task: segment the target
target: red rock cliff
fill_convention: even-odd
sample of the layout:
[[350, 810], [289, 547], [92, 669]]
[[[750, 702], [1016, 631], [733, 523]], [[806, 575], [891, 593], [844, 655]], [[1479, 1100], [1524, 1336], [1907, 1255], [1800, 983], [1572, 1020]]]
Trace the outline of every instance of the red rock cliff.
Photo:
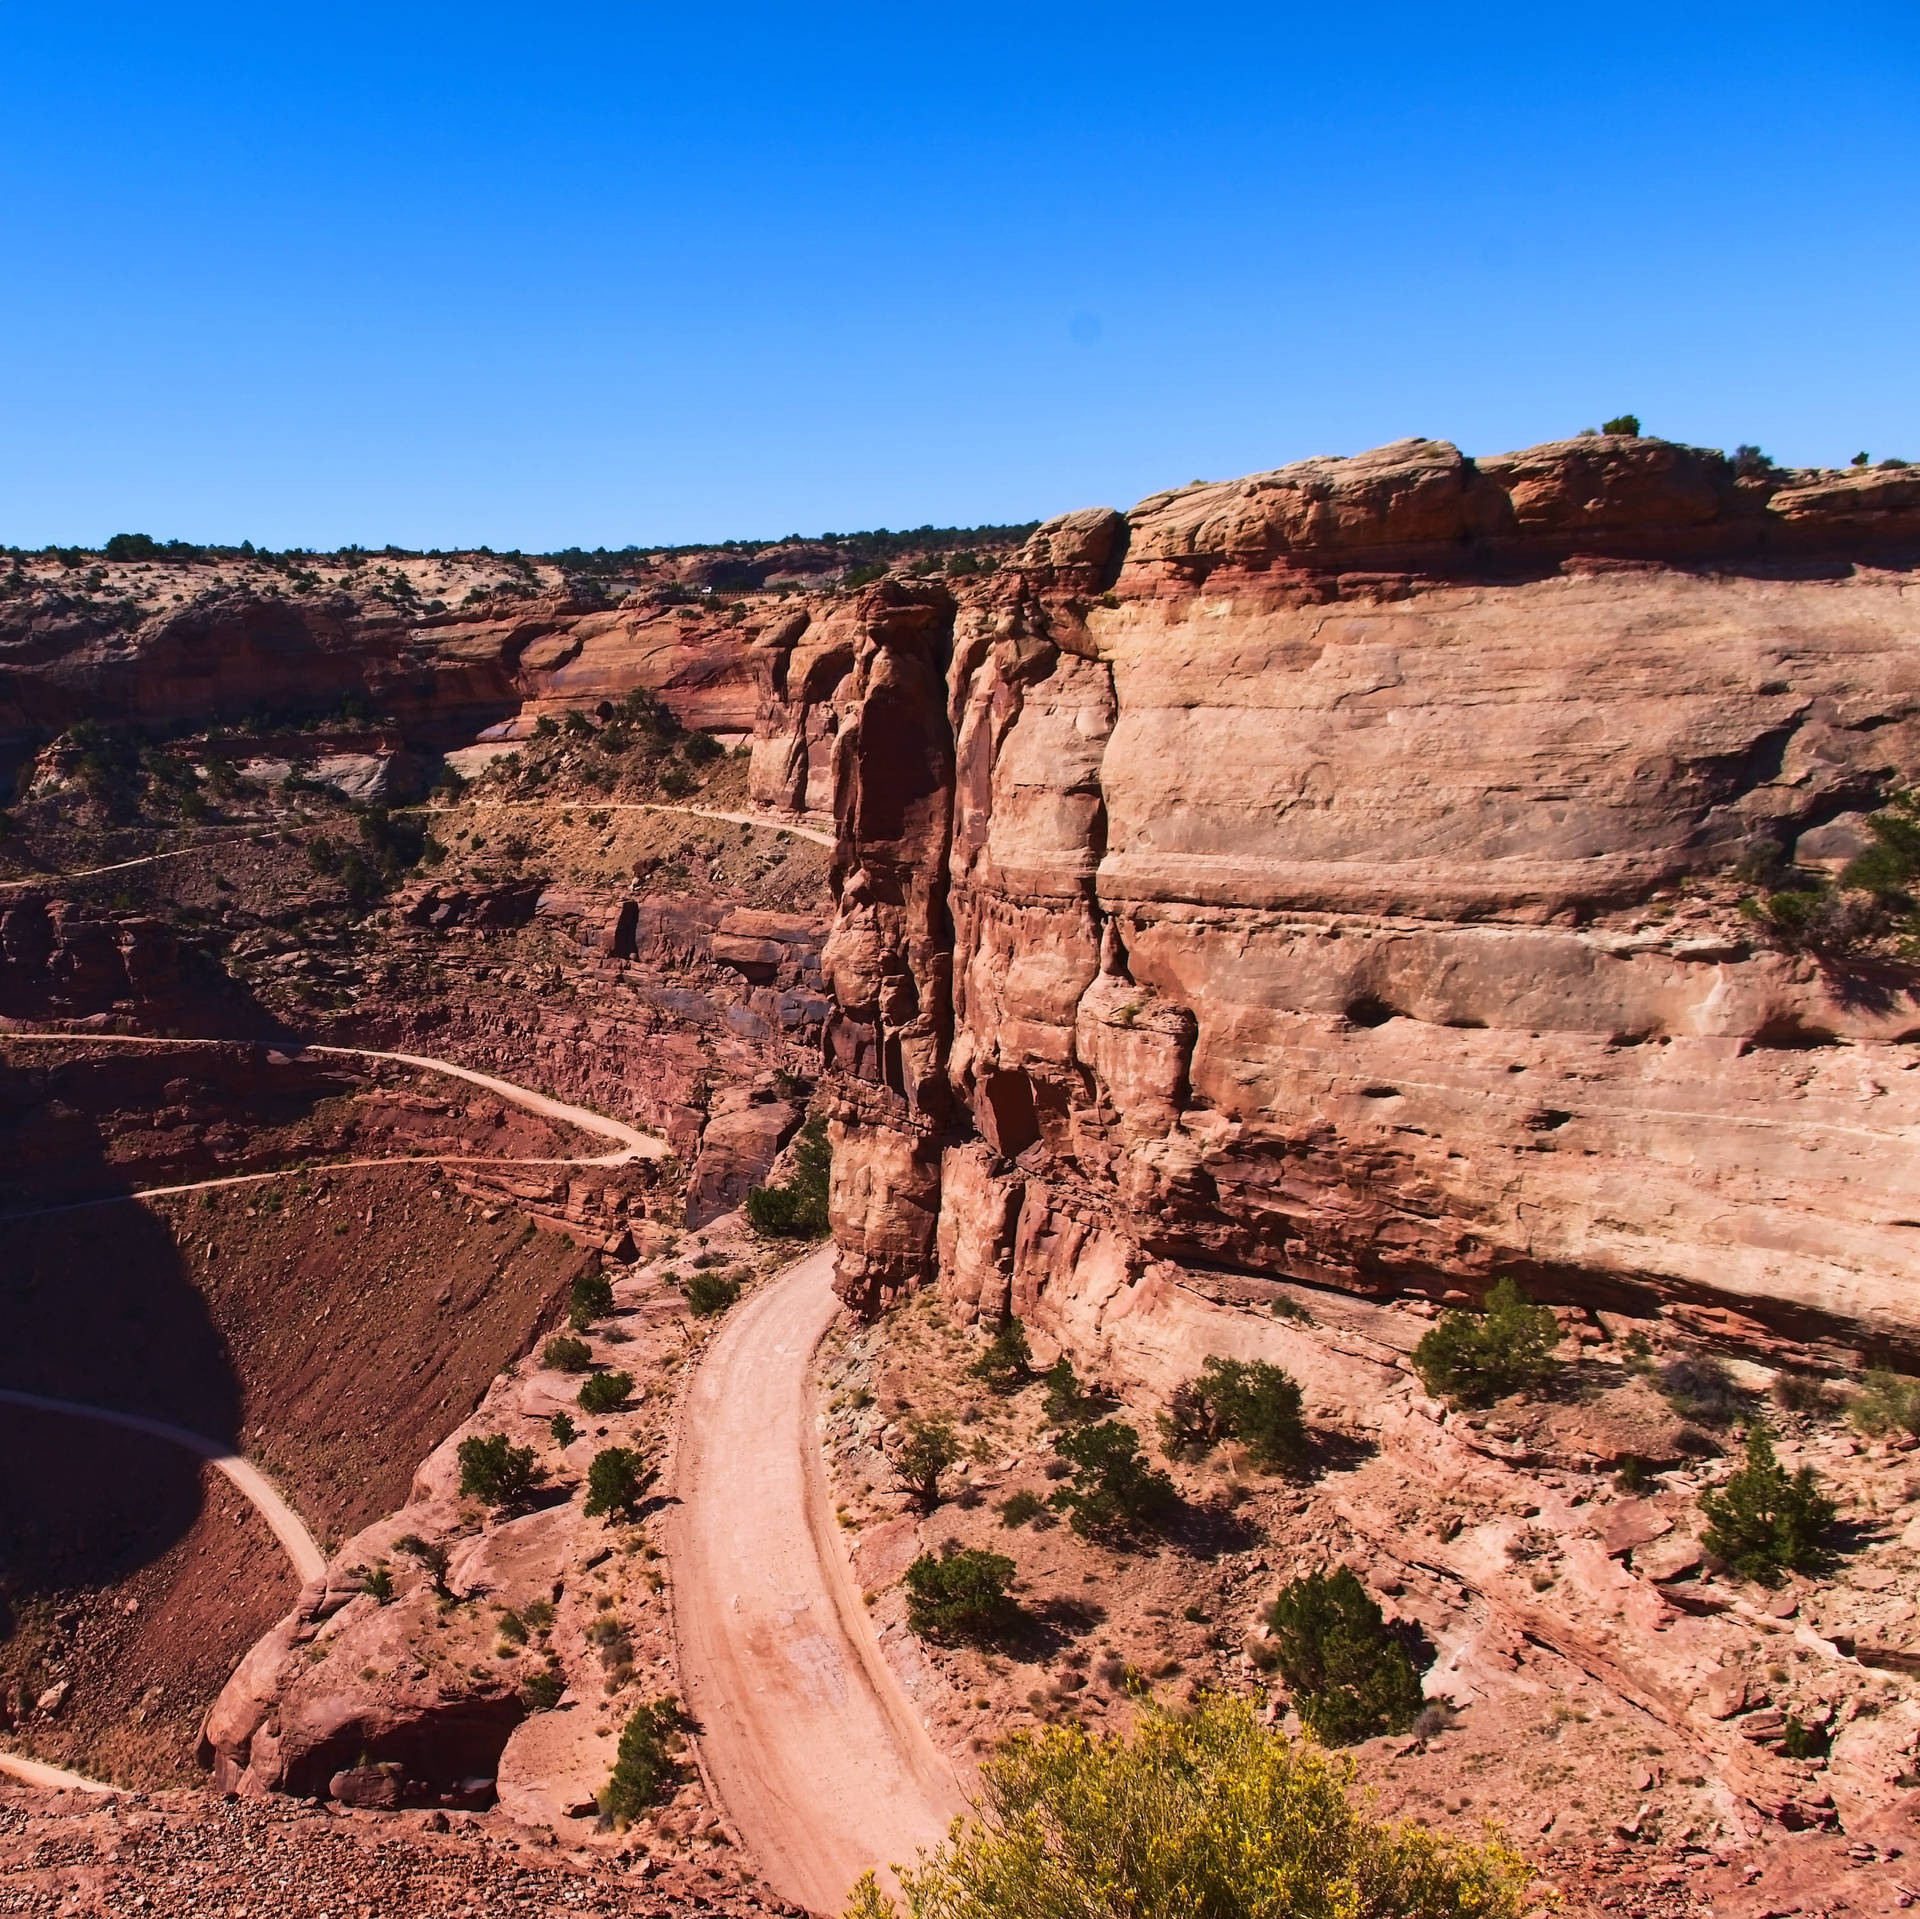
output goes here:
[[833, 1205], [843, 1295], [865, 1310], [934, 1277], [969, 1309], [1029, 1311], [1052, 1289], [1124, 1306], [1130, 1288], [1186, 1270], [1440, 1295], [1512, 1271], [1553, 1299], [1727, 1310], [1807, 1340], [1920, 1342], [1920, 1293], [1907, 1278], [1920, 1220], [1920, 996], [1899, 969], [1832, 970], [1748, 940], [1728, 872], [1757, 835], [1829, 853], [1920, 759], [1920, 475], [1739, 475], [1723, 457], [1656, 441], [1601, 437], [1475, 462], [1423, 440], [1053, 521], [985, 593], [885, 583], [811, 633], [774, 643], [756, 757], [762, 798], [795, 806], [832, 793], [840, 825], [828, 1048], [838, 1106]]

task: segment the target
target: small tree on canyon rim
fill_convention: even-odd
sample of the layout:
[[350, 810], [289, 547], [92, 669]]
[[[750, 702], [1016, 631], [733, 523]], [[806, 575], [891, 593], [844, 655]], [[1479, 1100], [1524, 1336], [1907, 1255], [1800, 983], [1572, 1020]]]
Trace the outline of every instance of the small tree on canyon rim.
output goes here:
[[925, 1508], [931, 1509], [939, 1503], [939, 1481], [943, 1472], [960, 1458], [960, 1447], [951, 1427], [943, 1422], [914, 1424], [894, 1460], [895, 1472]]
[[584, 1516], [632, 1519], [643, 1493], [645, 1481], [643, 1456], [636, 1450], [610, 1446], [597, 1453], [589, 1468], [588, 1495], [583, 1508]]
[[1087, 1537], [1125, 1534], [1156, 1523], [1172, 1509], [1177, 1499], [1170, 1477], [1149, 1465], [1140, 1451], [1139, 1432], [1126, 1423], [1110, 1420], [1062, 1436], [1056, 1449], [1074, 1468], [1072, 1486], [1054, 1497], [1068, 1509], [1073, 1530]]
[[476, 1498], [496, 1510], [525, 1504], [542, 1474], [532, 1447], [514, 1448], [503, 1433], [485, 1436], [473, 1436], [461, 1441], [457, 1450], [461, 1496]]
[[1254, 1464], [1265, 1471], [1297, 1470], [1307, 1458], [1307, 1435], [1301, 1415], [1302, 1390], [1284, 1369], [1265, 1361], [1248, 1362], [1209, 1356], [1198, 1376], [1174, 1389], [1160, 1424], [1170, 1453], [1202, 1453], [1222, 1439], [1233, 1438], [1245, 1445]]
[[1551, 1310], [1533, 1304], [1511, 1278], [1501, 1278], [1489, 1289], [1484, 1312], [1449, 1311], [1424, 1335], [1412, 1353], [1413, 1364], [1429, 1394], [1461, 1404], [1484, 1406], [1507, 1394], [1538, 1392], [1558, 1370], [1554, 1352], [1561, 1339], [1560, 1327]]

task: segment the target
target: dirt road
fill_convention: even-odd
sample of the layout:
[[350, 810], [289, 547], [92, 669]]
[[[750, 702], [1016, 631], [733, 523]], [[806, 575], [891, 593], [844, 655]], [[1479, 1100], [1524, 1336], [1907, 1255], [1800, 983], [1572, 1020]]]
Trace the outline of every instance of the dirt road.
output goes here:
[[327, 1559], [301, 1520], [262, 1473], [248, 1461], [191, 1430], [135, 1414], [0, 1387], [0, 1403], [61, 1416], [87, 1419], [142, 1433], [196, 1453], [215, 1467], [254, 1505], [287, 1552], [302, 1584], [325, 1579]]
[[674, 1608], [688, 1708], [700, 1723], [703, 1761], [722, 1801], [773, 1889], [816, 1912], [837, 1913], [862, 1870], [912, 1861], [917, 1849], [939, 1842], [962, 1802], [958, 1784], [886, 1665], [844, 1557], [828, 1502], [816, 1425], [813, 1355], [839, 1304], [831, 1292], [832, 1252], [827, 1247], [800, 1262], [738, 1308], [705, 1355], [683, 1411], [674, 1489], [680, 1500], [673, 1523]]

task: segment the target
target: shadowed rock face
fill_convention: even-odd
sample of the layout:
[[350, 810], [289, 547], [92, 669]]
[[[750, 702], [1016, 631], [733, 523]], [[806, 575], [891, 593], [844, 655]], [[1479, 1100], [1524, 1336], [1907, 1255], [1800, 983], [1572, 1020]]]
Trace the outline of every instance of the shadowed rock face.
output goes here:
[[1153, 497], [1126, 518], [1099, 510], [1049, 524], [985, 595], [883, 586], [838, 620], [836, 665], [761, 728], [833, 735], [838, 914], [822, 963], [836, 1001], [827, 1047], [838, 1100], [833, 1201], [843, 1295], [867, 1311], [931, 1278], [988, 1315], [1091, 1289], [1119, 1306], [1155, 1267], [1203, 1267], [1373, 1291], [1473, 1289], [1510, 1270], [1556, 1299], [1729, 1308], [1753, 1336], [1920, 1344], [1920, 1302], [1905, 1279], [1919, 1212], [1920, 994], [1898, 969], [1843, 975], [1750, 942], [1729, 871], [1752, 840], [1834, 832], [1920, 766], [1920, 478], [1901, 472], [1743, 478], [1718, 454], [1609, 436], [1474, 463], [1431, 441]]

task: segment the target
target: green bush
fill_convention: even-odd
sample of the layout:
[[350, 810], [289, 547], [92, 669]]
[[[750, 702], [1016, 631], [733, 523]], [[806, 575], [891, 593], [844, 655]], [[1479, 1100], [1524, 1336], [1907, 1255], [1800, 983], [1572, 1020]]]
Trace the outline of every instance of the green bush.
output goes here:
[[1046, 1389], [1042, 1401], [1042, 1411], [1047, 1420], [1057, 1426], [1068, 1426], [1085, 1423], [1094, 1417], [1097, 1409], [1094, 1400], [1083, 1392], [1070, 1361], [1063, 1353], [1042, 1377]]
[[1823, 1540], [1838, 1508], [1822, 1494], [1812, 1469], [1804, 1466], [1791, 1476], [1778, 1464], [1768, 1432], [1757, 1421], [1747, 1429], [1744, 1462], [1720, 1491], [1703, 1490], [1698, 1503], [1708, 1522], [1701, 1535], [1702, 1545], [1741, 1577], [1775, 1586], [1786, 1571], [1819, 1572], [1830, 1560]]
[[944, 1422], [916, 1423], [910, 1426], [908, 1438], [895, 1456], [894, 1467], [900, 1479], [929, 1510], [939, 1502], [939, 1482], [941, 1474], [959, 1459], [961, 1449], [951, 1427]]
[[550, 1711], [558, 1706], [565, 1694], [567, 1683], [564, 1672], [554, 1665], [533, 1669], [521, 1680], [520, 1693], [522, 1702], [530, 1712]]
[[1008, 1592], [1016, 1570], [1012, 1559], [979, 1549], [947, 1549], [938, 1558], [924, 1553], [911, 1564], [904, 1575], [910, 1629], [921, 1636], [941, 1640], [989, 1638], [1005, 1628], [1014, 1610]]
[[406, 1553], [426, 1571], [433, 1591], [441, 1600], [451, 1600], [453, 1596], [447, 1581], [450, 1562], [450, 1550], [441, 1542], [427, 1540], [416, 1534], [408, 1533], [395, 1540], [396, 1550]]
[[610, 1446], [597, 1453], [589, 1468], [587, 1497], [583, 1510], [586, 1517], [609, 1516], [631, 1520], [643, 1494], [645, 1479], [643, 1456], [636, 1450]]
[[740, 1278], [709, 1272], [697, 1272], [687, 1283], [685, 1294], [694, 1317], [712, 1317], [723, 1313], [736, 1303], [741, 1293]]
[[578, 1338], [561, 1335], [548, 1339], [542, 1350], [542, 1365], [548, 1368], [569, 1373], [585, 1373], [592, 1365], [592, 1351], [587, 1342]]
[[827, 1232], [831, 1150], [824, 1119], [814, 1118], [802, 1128], [791, 1149], [795, 1171], [783, 1185], [751, 1188], [744, 1205], [749, 1223], [761, 1236], [814, 1239]]
[[[1410, 1824], [1376, 1822], [1356, 1803], [1352, 1763], [1263, 1727], [1248, 1702], [1213, 1694], [1184, 1714], [1150, 1709], [1129, 1738], [1091, 1734], [1076, 1725], [1015, 1733], [982, 1766], [979, 1798], [943, 1844], [900, 1873], [909, 1919], [1322, 1919], [1520, 1919], [1533, 1873], [1524, 1859], [1497, 1839], [1463, 1843]], [[897, 1919], [898, 1909], [869, 1874], [857, 1884], [843, 1919]]]
[[602, 1271], [577, 1276], [571, 1284], [569, 1320], [576, 1331], [584, 1331], [596, 1320], [605, 1318], [614, 1311], [615, 1299], [611, 1282]]
[[1638, 417], [1629, 413], [1604, 421], [1601, 430], [1604, 434], [1637, 437], [1641, 435], [1641, 424]]
[[1297, 1470], [1307, 1459], [1308, 1440], [1301, 1414], [1302, 1395], [1299, 1386], [1285, 1370], [1265, 1361], [1248, 1362], [1209, 1357], [1198, 1376], [1176, 1388], [1160, 1423], [1170, 1452], [1203, 1452], [1225, 1437], [1244, 1443], [1254, 1464], [1266, 1471]]
[[1047, 1510], [1044, 1501], [1031, 1489], [1022, 1489], [1009, 1496], [999, 1506], [1002, 1527], [1012, 1529], [1022, 1526]]
[[578, 1395], [578, 1404], [590, 1415], [601, 1416], [618, 1410], [629, 1398], [634, 1384], [632, 1376], [624, 1371], [610, 1371], [592, 1375], [583, 1382]]
[[485, 1436], [473, 1436], [461, 1441], [457, 1449], [461, 1496], [477, 1498], [490, 1507], [505, 1508], [523, 1504], [529, 1498], [542, 1473], [532, 1447], [514, 1448], [503, 1433]]
[[1070, 1524], [1076, 1532], [1090, 1536], [1121, 1534], [1140, 1530], [1162, 1520], [1178, 1502], [1169, 1476], [1150, 1466], [1139, 1450], [1139, 1435], [1132, 1426], [1111, 1419], [1062, 1436], [1056, 1449], [1073, 1467], [1073, 1484], [1055, 1497], [1070, 1513]]
[[549, 1422], [549, 1430], [554, 1441], [562, 1447], [571, 1445], [578, 1436], [578, 1431], [570, 1417], [565, 1411], [556, 1411]]
[[1347, 1744], [1379, 1734], [1406, 1730], [1423, 1708], [1419, 1676], [1403, 1644], [1386, 1626], [1380, 1609], [1350, 1569], [1341, 1566], [1330, 1574], [1317, 1572], [1291, 1582], [1278, 1596], [1268, 1613], [1276, 1664], [1292, 1695], [1303, 1724], [1327, 1745]]
[[370, 1568], [361, 1568], [358, 1573], [359, 1590], [375, 1599], [377, 1604], [384, 1607], [394, 1597], [394, 1584], [389, 1566], [382, 1563]]
[[601, 1809], [616, 1827], [624, 1828], [668, 1795], [678, 1780], [679, 1768], [674, 1757], [686, 1722], [675, 1700], [668, 1696], [638, 1708], [629, 1718], [619, 1740], [615, 1764], [608, 1783], [599, 1796]]
[[1017, 1392], [1033, 1379], [1031, 1350], [1022, 1324], [1017, 1318], [1006, 1321], [984, 1352], [968, 1367], [969, 1375], [981, 1381], [992, 1391], [1004, 1396]]
[[1411, 1358], [1429, 1394], [1469, 1405], [1487, 1405], [1507, 1394], [1536, 1392], [1552, 1378], [1558, 1367], [1553, 1355], [1562, 1335], [1550, 1310], [1533, 1305], [1512, 1279], [1501, 1278], [1489, 1289], [1484, 1312], [1449, 1311], [1422, 1337]]
[[1871, 1370], [1866, 1374], [1863, 1389], [1848, 1406], [1848, 1417], [1857, 1430], [1870, 1437], [1878, 1437], [1897, 1430], [1920, 1436], [1920, 1380], [1896, 1374], [1888, 1370]]

